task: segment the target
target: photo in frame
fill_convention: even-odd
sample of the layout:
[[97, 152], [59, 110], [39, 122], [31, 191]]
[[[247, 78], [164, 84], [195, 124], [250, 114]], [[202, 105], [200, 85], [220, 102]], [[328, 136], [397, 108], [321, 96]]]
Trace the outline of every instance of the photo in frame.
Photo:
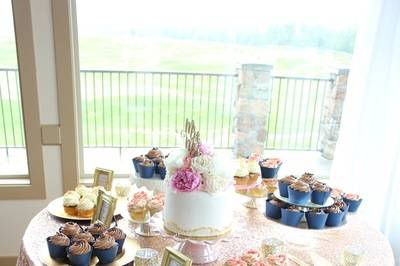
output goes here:
[[108, 227], [109, 227], [112, 222], [117, 202], [117, 198], [116, 198], [109, 194], [105, 191], [101, 189], [99, 193], [97, 201], [97, 205], [95, 213], [93, 216], [91, 223], [101, 222], [102, 223]]
[[101, 186], [105, 188], [105, 190], [110, 191], [111, 191], [112, 187], [113, 175], [113, 170], [110, 170], [96, 167], [98, 168], [95, 169], [93, 186]]
[[164, 251], [161, 266], [191, 266], [192, 264], [192, 260], [188, 257], [180, 252], [176, 250], [171, 247], [166, 247]]

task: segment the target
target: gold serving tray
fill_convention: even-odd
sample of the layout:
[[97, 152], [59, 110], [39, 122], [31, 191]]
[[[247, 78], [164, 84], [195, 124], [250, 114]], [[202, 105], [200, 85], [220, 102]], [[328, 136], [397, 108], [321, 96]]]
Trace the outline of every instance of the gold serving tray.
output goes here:
[[[106, 264], [99, 264], [98, 257], [93, 257], [90, 262], [90, 266], [98, 265], [117, 266], [128, 264], [133, 261], [134, 261], [135, 255], [140, 246], [137, 241], [129, 238], [126, 238], [123, 248], [122, 252], [116, 257], [112, 263]], [[44, 264], [48, 266], [65, 266], [70, 265], [67, 260], [63, 261], [64, 260], [55, 260], [50, 257], [47, 246], [43, 246], [40, 252], [39, 257], [40, 261]]]
[[[63, 202], [63, 197], [59, 197], [48, 204], [47, 208], [48, 212], [52, 215], [56, 217], [70, 220], [83, 221], [90, 221], [92, 217], [88, 218], [82, 217], [69, 215], [64, 211]], [[126, 199], [122, 199], [118, 198], [117, 205], [117, 206], [115, 210], [114, 215], [118, 215], [121, 213], [120, 211], [123, 206], [127, 207], [126, 206]]]

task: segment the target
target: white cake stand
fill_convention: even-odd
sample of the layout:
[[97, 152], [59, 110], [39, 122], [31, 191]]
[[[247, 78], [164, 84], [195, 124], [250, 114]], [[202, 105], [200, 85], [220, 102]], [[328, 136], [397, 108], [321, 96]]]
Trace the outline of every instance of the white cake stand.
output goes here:
[[157, 225], [162, 238], [173, 239], [176, 243], [173, 248], [179, 251], [185, 255], [191, 258], [194, 264], [205, 264], [213, 262], [217, 260], [219, 252], [218, 251], [217, 244], [220, 242], [229, 242], [233, 237], [231, 233], [228, 233], [225, 235], [206, 240], [207, 239], [200, 239], [182, 236], [175, 234], [164, 229], [161, 215]]

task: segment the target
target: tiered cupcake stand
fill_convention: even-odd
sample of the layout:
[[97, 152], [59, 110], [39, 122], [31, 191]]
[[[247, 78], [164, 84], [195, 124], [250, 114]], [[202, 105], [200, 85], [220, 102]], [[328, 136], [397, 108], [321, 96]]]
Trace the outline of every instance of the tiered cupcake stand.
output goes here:
[[[335, 200], [331, 197], [328, 198], [324, 204], [316, 204], [309, 201], [303, 204], [299, 204], [292, 201], [288, 198], [280, 195], [279, 190], [276, 190], [273, 194], [274, 197], [279, 200], [287, 204], [288, 205], [292, 205], [296, 206], [298, 210], [299, 210], [305, 214], [313, 209], [324, 209], [329, 207], [333, 205]], [[298, 226], [299, 228], [308, 229], [308, 225], [307, 224], [305, 215], [304, 214]], [[344, 210], [341, 211], [344, 212], [343, 218], [338, 226], [342, 226], [345, 222], [345, 218], [348, 209]], [[274, 220], [283, 224], [282, 220], [269, 217], [267, 218], [270, 219]], [[321, 228], [314, 228], [317, 229], [322, 229], [331, 228], [329, 227], [324, 226]], [[268, 201], [267, 204], [266, 208], [268, 208]], [[275, 206], [274, 208], [280, 208]], [[279, 209], [283, 209], [285, 208], [281, 208]], [[266, 216], [268, 216], [267, 214], [266, 212]]]

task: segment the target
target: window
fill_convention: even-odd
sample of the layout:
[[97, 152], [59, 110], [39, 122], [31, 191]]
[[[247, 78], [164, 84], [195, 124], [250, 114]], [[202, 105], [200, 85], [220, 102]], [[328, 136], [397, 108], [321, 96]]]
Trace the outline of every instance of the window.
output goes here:
[[227, 1], [185, 1], [147, 1], [135, 2], [124, 0], [110, 1], [100, 0], [76, 1], [76, 24], [78, 40], [76, 45], [79, 49], [79, 121], [81, 148], [83, 156], [82, 174], [92, 174], [96, 166], [110, 168], [121, 174], [132, 173], [131, 157], [147, 151], [148, 147], [157, 146], [167, 150], [180, 144], [177, 137], [186, 117], [194, 119], [200, 130], [202, 139], [221, 149], [231, 149], [233, 142], [234, 101], [237, 83], [236, 68], [242, 63], [265, 63], [273, 65], [273, 72], [270, 115], [266, 124], [268, 134], [265, 141], [265, 148], [272, 150], [293, 150], [319, 153], [321, 125], [327, 91], [335, 83], [330, 75], [334, 67], [349, 67], [356, 31], [354, 1], [329, 1], [323, 4], [316, 0], [294, 1], [250, 1], [238, 4]]
[[0, 0], [0, 22], [2, 26], [0, 30], [0, 135], [0, 199], [46, 198], [45, 190], [40, 127], [37, 90], [35, 59], [30, 4], [29, 1]]
[[18, 61], [17, 56], [12, 7], [11, 0], [2, 0], [0, 11], [0, 23], [3, 27], [0, 27], [0, 176], [28, 176], [28, 169], [23, 119], [21, 97], [19, 82]]

